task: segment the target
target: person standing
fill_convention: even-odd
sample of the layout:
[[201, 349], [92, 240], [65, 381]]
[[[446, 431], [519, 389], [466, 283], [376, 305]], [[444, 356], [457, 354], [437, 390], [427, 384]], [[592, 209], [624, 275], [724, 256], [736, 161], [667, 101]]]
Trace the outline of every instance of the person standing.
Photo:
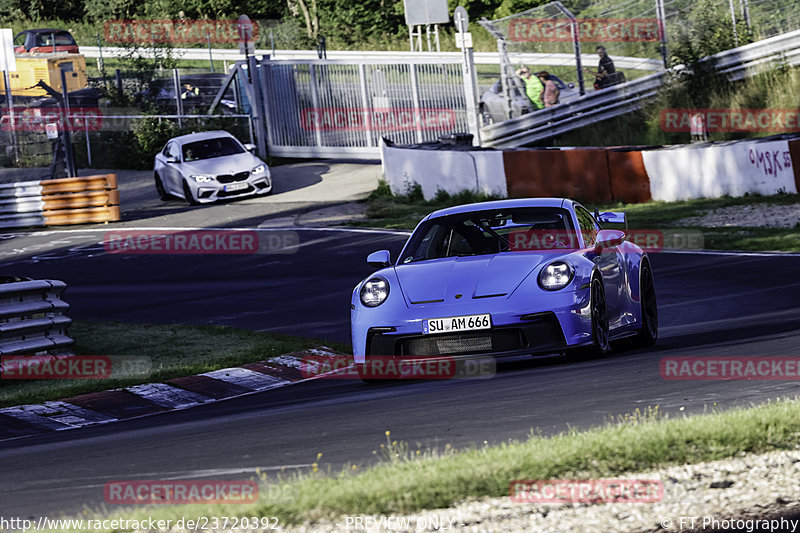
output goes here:
[[596, 51], [599, 57], [598, 71], [594, 72], [586, 68], [583, 70], [595, 76], [594, 88], [597, 90], [601, 89], [613, 84], [614, 76], [616, 70], [612, 59], [608, 55], [604, 46], [598, 44]]
[[544, 90], [544, 86], [538, 77], [533, 76], [529, 68], [524, 66], [517, 70], [516, 74], [523, 79], [525, 86], [526, 94], [534, 106], [534, 110], [545, 108], [542, 99], [542, 94]]
[[547, 71], [542, 71], [535, 74], [543, 84], [542, 98], [541, 98], [545, 107], [550, 107], [559, 104], [560, 89], [551, 78]]
[[183, 83], [184, 90], [181, 95], [181, 99], [186, 100], [192, 100], [200, 98], [200, 92], [198, 88], [189, 83]]

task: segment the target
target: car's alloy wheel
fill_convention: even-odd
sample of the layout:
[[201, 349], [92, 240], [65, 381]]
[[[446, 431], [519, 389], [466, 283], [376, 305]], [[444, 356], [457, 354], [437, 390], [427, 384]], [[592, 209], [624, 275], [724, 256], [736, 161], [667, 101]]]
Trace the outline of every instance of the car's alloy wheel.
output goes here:
[[656, 343], [658, 335], [658, 313], [655, 288], [652, 272], [648, 263], [643, 262], [641, 268], [640, 295], [642, 328], [640, 329], [636, 339], [639, 346], [651, 346]]
[[184, 181], [183, 188], [185, 199], [189, 205], [198, 205], [199, 203], [194, 197], [188, 184], [188, 182]]
[[154, 178], [156, 191], [160, 199], [163, 201], [169, 200], [172, 196], [166, 192], [165, 187], [164, 189], [163, 183], [158, 173], [155, 173]]
[[591, 284], [591, 331], [595, 352], [599, 355], [606, 355], [611, 351], [609, 340], [609, 330], [607, 308], [604, 290], [601, 280], [598, 278], [594, 278]]

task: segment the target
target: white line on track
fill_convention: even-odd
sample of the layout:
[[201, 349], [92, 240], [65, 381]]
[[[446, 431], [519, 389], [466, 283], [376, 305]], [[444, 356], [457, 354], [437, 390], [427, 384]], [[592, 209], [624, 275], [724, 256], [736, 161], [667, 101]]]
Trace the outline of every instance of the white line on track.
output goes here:
[[90, 233], [101, 233], [131, 231], [263, 231], [267, 232], [278, 231], [294, 231], [343, 232], [375, 234], [404, 235], [410, 235], [412, 231], [406, 230], [391, 230], [364, 228], [325, 228], [309, 227], [290, 226], [286, 227], [262, 228], [245, 227], [243, 228], [235, 227], [126, 227], [81, 229], [63, 230], [50, 230], [15, 234], [21, 236], [45, 236], [61, 234]]
[[[15, 234], [19, 236], [46, 236], [64, 234], [95, 233], [101, 233], [131, 231], [226, 231], [260, 231], [269, 232], [302, 231], [325, 232], [340, 232], [366, 234], [401, 235], [407, 236], [411, 234], [411, 230], [396, 230], [365, 228], [349, 228], [335, 227], [329, 228], [290, 226], [284, 227], [265, 228], [259, 227], [254, 228], [250, 227], [162, 227], [134, 227], [96, 228], [61, 230], [49, 230]], [[800, 257], [800, 253], [794, 252], [769, 251], [761, 252], [739, 251], [665, 249], [654, 253], [686, 254], [691, 255], [739, 256], [758, 257]]]

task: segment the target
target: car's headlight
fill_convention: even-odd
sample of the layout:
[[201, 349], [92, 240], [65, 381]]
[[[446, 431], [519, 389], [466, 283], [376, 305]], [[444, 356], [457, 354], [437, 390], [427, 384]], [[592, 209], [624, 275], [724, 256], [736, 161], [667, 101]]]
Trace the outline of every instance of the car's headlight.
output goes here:
[[251, 174], [253, 175], [257, 175], [265, 172], [267, 168], [266, 165], [262, 164], [252, 169]]
[[378, 306], [385, 301], [389, 293], [389, 284], [386, 279], [379, 277], [373, 277], [364, 283], [360, 291], [360, 299], [363, 305], [370, 307], [374, 307]]
[[196, 181], [198, 183], [205, 183], [214, 181], [214, 176], [208, 175], [191, 175], [193, 176], [189, 176]]
[[553, 291], [561, 289], [567, 286], [574, 276], [574, 271], [571, 265], [562, 261], [557, 261], [548, 265], [542, 269], [538, 277], [539, 285], [544, 289]]

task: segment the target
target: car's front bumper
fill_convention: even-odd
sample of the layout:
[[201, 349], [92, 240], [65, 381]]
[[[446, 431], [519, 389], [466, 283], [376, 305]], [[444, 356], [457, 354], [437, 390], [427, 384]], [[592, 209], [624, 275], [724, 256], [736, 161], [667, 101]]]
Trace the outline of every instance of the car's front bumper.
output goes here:
[[216, 181], [197, 183], [194, 186], [194, 195], [198, 202], [203, 203], [209, 203], [225, 199], [236, 198], [260, 194], [268, 194], [272, 189], [272, 180], [269, 174], [265, 173], [263, 174], [250, 177], [245, 180], [228, 183], [220, 183]]
[[490, 329], [455, 333], [431, 334], [426, 335], [390, 332], [383, 328], [371, 328], [367, 333], [366, 353], [370, 355], [391, 355], [400, 357], [423, 356], [487, 354], [502, 355], [514, 355], [524, 353], [551, 353], [563, 350], [566, 343], [559, 323], [553, 312], [533, 314], [517, 324], [494, 327]]
[[[376, 313], [377, 309], [352, 309], [351, 314], [352, 336], [355, 362], [362, 362], [365, 355], [391, 355], [396, 357], [475, 354], [500, 356], [526, 354], [548, 354], [591, 343], [590, 290], [586, 289], [548, 294], [539, 305], [529, 305], [521, 309], [510, 300], [505, 299], [478, 306], [465, 307], [453, 305], [416, 306], [397, 312]], [[423, 319], [478, 314], [491, 314], [492, 325], [490, 329], [456, 333], [422, 334]]]

